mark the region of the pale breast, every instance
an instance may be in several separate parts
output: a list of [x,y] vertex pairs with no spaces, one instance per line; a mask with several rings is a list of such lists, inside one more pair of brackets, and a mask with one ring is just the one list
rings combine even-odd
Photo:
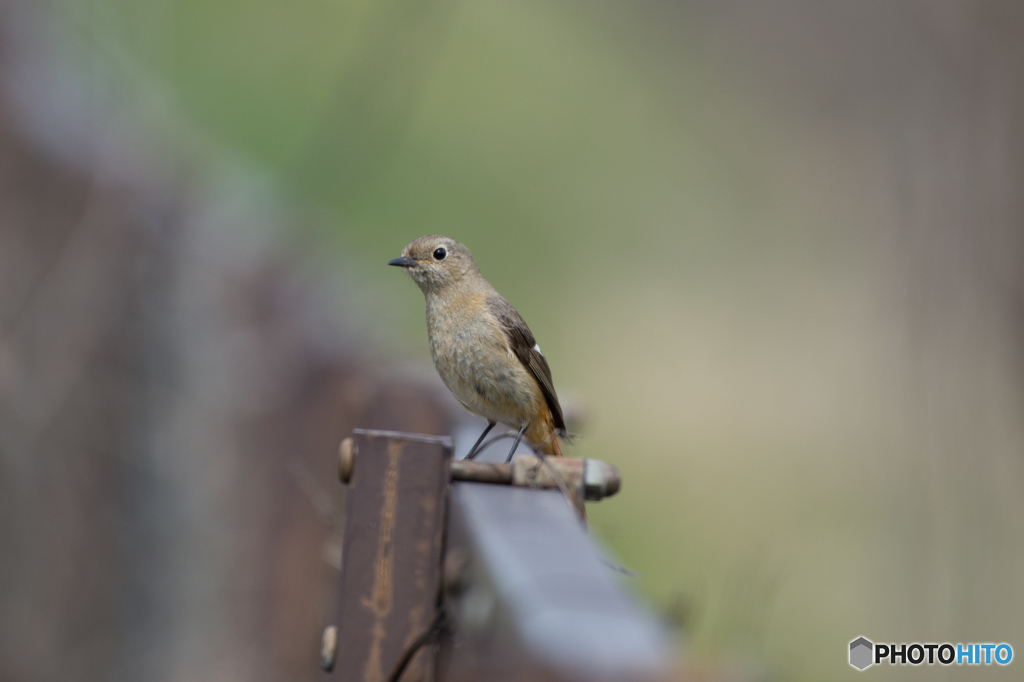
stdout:
[[543,401],[543,396],[535,380],[511,351],[497,322],[482,305],[452,305],[442,300],[427,301],[427,318],[431,354],[437,371],[450,391],[467,409],[481,417],[513,426],[526,424],[532,415],[537,413],[539,401]]

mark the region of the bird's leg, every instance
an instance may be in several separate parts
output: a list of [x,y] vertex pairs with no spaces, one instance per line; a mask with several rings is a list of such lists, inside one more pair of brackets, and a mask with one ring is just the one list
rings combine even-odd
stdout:
[[488,421],[488,424],[478,439],[464,459],[473,459],[478,453],[478,449],[485,437],[494,426],[496,422],[492,421]]
[[492,445],[499,441],[516,435],[516,431],[509,431],[507,430],[502,433],[487,438],[479,447],[475,457],[479,456]]
[[517,435],[505,463],[511,462],[512,459],[523,435],[529,424],[522,426]]

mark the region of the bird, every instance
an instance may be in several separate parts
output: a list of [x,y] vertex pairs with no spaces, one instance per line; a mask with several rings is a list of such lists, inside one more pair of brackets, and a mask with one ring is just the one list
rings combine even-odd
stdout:
[[542,454],[562,455],[560,439],[567,436],[564,420],[548,363],[526,322],[483,276],[468,248],[451,238],[434,234],[415,239],[402,250],[402,255],[389,261],[388,265],[403,268],[424,294],[429,344],[432,360],[441,379],[457,400],[471,413],[487,421],[487,426],[465,458],[470,459],[476,456],[485,437],[497,422],[519,429],[506,463],[511,460],[522,438]]

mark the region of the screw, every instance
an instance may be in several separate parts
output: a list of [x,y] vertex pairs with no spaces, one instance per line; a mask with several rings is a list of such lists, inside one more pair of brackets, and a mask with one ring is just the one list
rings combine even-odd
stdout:
[[325,628],[322,635],[320,655],[320,665],[323,670],[329,672],[333,669],[337,647],[337,628],[334,624]]
[[339,447],[339,478],[343,484],[348,484],[351,480],[354,467],[354,461],[356,450],[352,437],[347,437],[342,440]]

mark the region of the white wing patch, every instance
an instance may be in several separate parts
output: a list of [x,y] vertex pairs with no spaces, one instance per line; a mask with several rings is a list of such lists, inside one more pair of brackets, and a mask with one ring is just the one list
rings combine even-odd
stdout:
[[539,344],[535,344],[533,348],[533,350],[534,350],[543,356],[543,354],[539,346]]

